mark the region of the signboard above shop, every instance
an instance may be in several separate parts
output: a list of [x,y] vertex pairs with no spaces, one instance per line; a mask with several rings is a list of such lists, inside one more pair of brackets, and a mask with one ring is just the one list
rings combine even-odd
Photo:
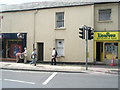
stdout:
[[26,38],[26,35],[28,34],[24,33],[0,33],[0,39],[22,39]]
[[94,40],[112,40],[110,41],[115,40],[120,40],[120,32],[94,32]]

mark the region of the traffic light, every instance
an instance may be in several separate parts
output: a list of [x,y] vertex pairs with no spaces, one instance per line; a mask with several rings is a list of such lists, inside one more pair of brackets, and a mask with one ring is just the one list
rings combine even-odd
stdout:
[[88,31],[88,40],[90,40],[94,38],[93,34],[94,35],[93,29],[90,27]]
[[80,34],[79,38],[85,39],[85,31],[83,27],[81,28],[79,28],[79,36]]

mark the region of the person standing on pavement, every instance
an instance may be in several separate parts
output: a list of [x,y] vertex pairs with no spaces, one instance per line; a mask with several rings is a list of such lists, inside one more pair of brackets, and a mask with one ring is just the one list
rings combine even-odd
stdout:
[[53,48],[51,61],[51,65],[54,65],[52,64],[56,65],[56,62],[57,52],[55,48]]
[[24,48],[24,53],[23,51],[24,57],[24,63],[27,63],[27,48]]
[[31,55],[32,60],[33,59],[30,63],[30,64],[34,64],[34,66],[36,66],[36,62],[37,54],[36,49],[33,49],[33,51]]

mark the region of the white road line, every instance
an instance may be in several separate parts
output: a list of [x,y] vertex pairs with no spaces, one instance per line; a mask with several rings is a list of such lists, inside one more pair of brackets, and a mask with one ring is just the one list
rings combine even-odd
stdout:
[[32,82],[29,82],[17,80],[8,79],[4,79],[4,80],[9,81],[18,82],[23,83],[34,84],[36,83]]
[[56,77],[54,76],[58,73],[56,72],[54,72],[49,78],[42,83],[44,85],[45,85],[54,77]]
[[52,73],[50,72],[41,72],[29,71],[22,71],[10,70],[4,70],[5,72],[9,72],[7,71],[11,72],[24,73]]

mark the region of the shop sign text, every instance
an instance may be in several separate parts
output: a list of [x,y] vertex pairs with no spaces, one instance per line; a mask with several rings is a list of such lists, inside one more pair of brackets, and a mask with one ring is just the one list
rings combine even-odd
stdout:
[[95,32],[94,35],[94,40],[118,40],[118,35],[119,37],[118,32]]

